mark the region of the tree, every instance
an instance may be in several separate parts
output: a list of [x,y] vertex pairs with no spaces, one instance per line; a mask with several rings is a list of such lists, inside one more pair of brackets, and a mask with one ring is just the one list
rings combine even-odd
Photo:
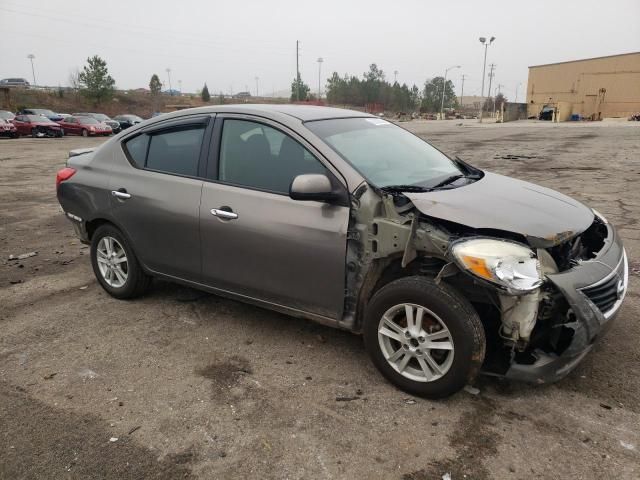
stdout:
[[420,90],[414,84],[411,89],[405,84],[401,85],[396,82],[392,85],[384,79],[384,72],[378,68],[376,64],[371,64],[369,71],[363,74],[363,81],[355,76],[350,76],[346,74],[342,77],[336,72],[328,79],[326,85],[327,99],[329,103],[363,106],[367,103],[380,103],[384,105],[386,110],[401,112],[413,111],[419,106],[420,98]]
[[290,101],[306,101],[310,90],[309,86],[302,81],[300,74],[298,74],[296,79],[294,79],[291,85],[291,96]]
[[503,95],[504,94],[500,92],[496,95],[495,100],[495,109],[496,111],[501,110],[503,104],[507,102],[507,98]]
[[115,89],[115,80],[109,75],[106,62],[96,55],[87,59],[87,63],[78,76],[78,80],[81,87],[81,92],[84,96],[95,104],[111,99]]
[[[441,107],[444,78],[442,77],[436,77],[431,80],[426,82],[425,85],[420,110],[424,112],[439,112]],[[456,96],[454,90],[454,86],[452,80],[447,80],[445,86],[444,103],[444,107],[448,107],[455,106],[456,102]]]
[[209,102],[211,97],[206,83],[205,83],[201,93],[201,97],[203,102]]
[[151,78],[149,84],[150,91],[153,96],[156,96],[161,93],[162,85],[160,80],[157,74],[154,73]]

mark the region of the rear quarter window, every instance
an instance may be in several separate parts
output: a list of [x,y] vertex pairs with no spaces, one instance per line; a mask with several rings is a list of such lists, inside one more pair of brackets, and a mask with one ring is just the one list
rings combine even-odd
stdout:
[[131,139],[125,142],[125,150],[131,162],[136,166],[140,168],[144,168],[149,140],[149,136],[146,134],[142,134]]

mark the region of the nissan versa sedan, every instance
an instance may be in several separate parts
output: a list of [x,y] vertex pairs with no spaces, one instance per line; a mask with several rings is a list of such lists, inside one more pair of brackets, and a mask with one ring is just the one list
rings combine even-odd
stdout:
[[624,247],[614,227],[599,213],[553,190],[479,169],[444,154],[420,138],[387,121],[360,112],[320,107],[284,105],[231,105],[178,111],[130,127],[98,148],[74,151],[56,178],[58,200],[81,240],[91,245],[91,262],[99,284],[111,295],[124,300],[143,294],[157,277],[361,334],[372,362],[388,380],[406,392],[432,398],[449,396],[474,380],[479,371],[535,383],[556,381],[572,370],[589,351],[618,312],[627,289],[628,269]]

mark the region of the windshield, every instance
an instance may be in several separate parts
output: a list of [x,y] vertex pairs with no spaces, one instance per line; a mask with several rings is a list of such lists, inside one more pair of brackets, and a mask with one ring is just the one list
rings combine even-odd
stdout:
[[110,120],[110,119],[107,115],[97,113],[99,114],[93,114],[92,117],[100,121]]
[[81,124],[99,124],[100,122],[94,118],[90,117],[77,117],[78,122]]
[[26,115],[28,118],[30,122],[43,123],[49,123],[53,124],[56,122],[51,121],[51,120],[44,116],[38,115]]
[[0,118],[9,120],[14,118],[15,116],[14,114],[8,111],[0,110]]
[[355,168],[371,183],[380,188],[401,185],[409,185],[419,187],[434,187],[442,181],[454,175],[460,175],[461,171],[449,158],[425,141],[405,130],[385,120],[374,118],[348,118],[306,122],[305,126],[318,136]]

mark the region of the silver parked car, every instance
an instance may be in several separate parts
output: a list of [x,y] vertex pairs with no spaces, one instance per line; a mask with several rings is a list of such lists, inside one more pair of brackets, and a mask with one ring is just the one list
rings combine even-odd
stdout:
[[374,364],[388,380],[410,393],[434,398],[450,395],[474,380],[479,371],[537,383],[558,380],[576,366],[619,310],[627,288],[628,266],[622,243],[613,226],[599,213],[566,196],[543,187],[477,169],[459,159],[452,159],[418,137],[387,121],[361,112],[321,107],[282,105],[232,105],[185,110],[157,117],[127,129],[95,150],[74,150],[57,177],[57,197],[81,240],[91,244],[92,267],[101,286],[115,298],[132,298],[145,292],[154,276],[361,334]]

